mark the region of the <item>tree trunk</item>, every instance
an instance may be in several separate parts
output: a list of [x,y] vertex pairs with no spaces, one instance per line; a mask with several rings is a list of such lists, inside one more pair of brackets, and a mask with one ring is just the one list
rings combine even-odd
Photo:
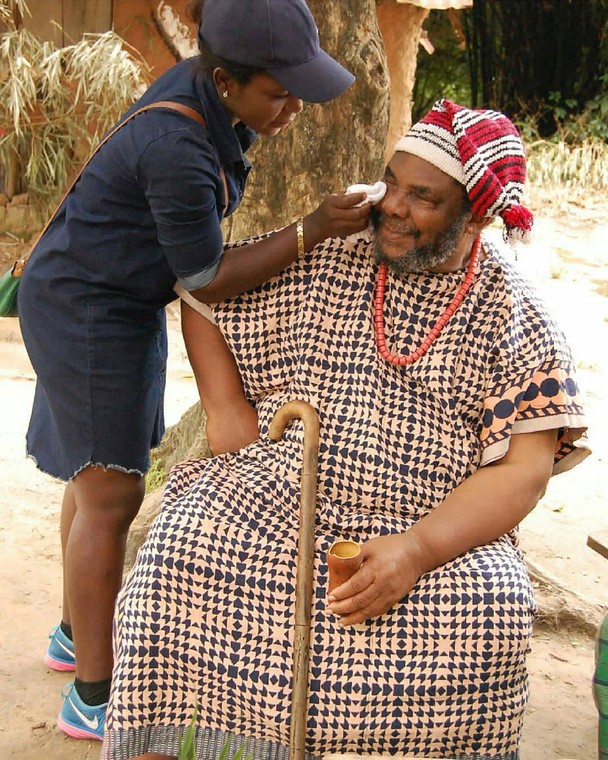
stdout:
[[19,155],[16,150],[12,149],[10,155],[7,168],[6,167],[5,185],[4,192],[10,201],[20,191],[20,177],[19,168],[20,160]]
[[382,0],[377,7],[377,19],[384,43],[390,75],[390,118],[386,148],[386,161],[391,158],[396,141],[411,127],[412,98],[417,64],[417,56],[423,24],[429,13],[428,9],[395,0]]

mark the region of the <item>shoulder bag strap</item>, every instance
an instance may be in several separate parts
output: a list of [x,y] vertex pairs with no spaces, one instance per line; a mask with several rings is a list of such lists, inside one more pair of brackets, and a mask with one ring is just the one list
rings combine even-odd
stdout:
[[[38,236],[30,251],[37,245],[48,229],[65,201],[74,188],[88,164],[97,153],[107,142],[113,136],[134,117],[146,111],[157,108],[165,108],[182,113],[207,128],[207,123],[204,117],[196,110],[178,102],[170,101],[158,101],[139,108],[111,130],[98,144],[85,162],[62,198],[55,210]],[[13,276],[17,277],[21,275],[29,257],[29,253],[16,261],[12,270]],[[224,187],[225,211],[228,205],[228,188],[224,168],[220,166],[220,174]]]
[[[203,127],[207,127],[207,123],[204,117],[197,111],[180,103],[172,101],[159,101],[139,110],[131,115],[133,116],[142,111],[154,108],[165,108],[180,112],[201,124]],[[223,183],[224,191],[224,198],[225,202],[223,211],[225,212],[228,206],[229,199],[227,182],[225,172],[223,166],[220,166],[220,175]]]

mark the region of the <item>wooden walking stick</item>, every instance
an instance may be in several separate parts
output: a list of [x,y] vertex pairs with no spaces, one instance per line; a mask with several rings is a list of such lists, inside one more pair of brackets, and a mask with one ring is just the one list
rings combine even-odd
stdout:
[[315,410],[306,402],[297,400],[288,402],[276,411],[269,428],[269,437],[276,442],[280,439],[288,423],[297,417],[304,422],[304,444],[301,489],[300,518],[296,583],[296,605],[294,643],[293,685],[290,726],[289,760],[304,760],[307,716],[309,652],[314,559],[314,539],[316,504],[319,433],[319,421]]

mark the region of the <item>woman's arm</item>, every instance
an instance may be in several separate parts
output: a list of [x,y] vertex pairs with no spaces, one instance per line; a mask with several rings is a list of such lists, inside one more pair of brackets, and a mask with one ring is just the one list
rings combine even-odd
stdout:
[[[206,430],[208,442],[214,455],[240,449],[259,438],[257,412],[246,400],[238,367],[219,329],[182,300],[181,304],[182,330],[189,359],[193,369],[202,405],[207,417]],[[215,278],[206,286],[189,294],[203,303],[214,303],[252,288],[268,279],[297,258],[298,248],[296,223],[260,241],[225,252]],[[331,196],[324,200],[317,210],[304,219],[304,250],[309,250],[331,235],[347,235],[365,228],[368,223],[370,203],[358,208],[354,205],[365,199],[365,193]]]
[[[224,253],[217,274],[209,284],[190,293],[202,303],[215,303],[251,289],[268,280],[296,259],[298,252],[296,224],[295,223],[257,242],[229,250]],[[356,205],[365,199],[365,193],[329,195],[317,209],[304,218],[304,245],[307,252],[329,237],[343,237],[364,230],[368,224],[371,204]]]
[[373,539],[362,545],[362,566],[352,578],[334,591],[329,598],[331,611],[340,617],[340,625],[352,625],[383,614],[408,593],[421,575],[478,546],[491,542],[516,526],[534,507],[543,494],[552,471],[557,435],[556,429],[512,436],[509,451],[500,461],[481,468],[454,490],[439,506],[404,533]]
[[207,417],[206,432],[209,445],[214,455],[237,450],[251,443],[259,437],[257,413],[245,398],[241,377],[235,360],[225,341],[220,329],[182,300],[181,305],[182,330],[187,352],[195,377],[202,405]]

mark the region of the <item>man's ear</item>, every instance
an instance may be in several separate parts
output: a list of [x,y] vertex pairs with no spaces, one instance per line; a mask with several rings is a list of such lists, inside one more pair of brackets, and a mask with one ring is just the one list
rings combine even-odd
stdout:
[[493,221],[493,217],[487,218],[488,217],[481,218],[477,217],[472,211],[470,218],[466,226],[465,231],[470,234],[476,237],[481,233],[481,231]]

